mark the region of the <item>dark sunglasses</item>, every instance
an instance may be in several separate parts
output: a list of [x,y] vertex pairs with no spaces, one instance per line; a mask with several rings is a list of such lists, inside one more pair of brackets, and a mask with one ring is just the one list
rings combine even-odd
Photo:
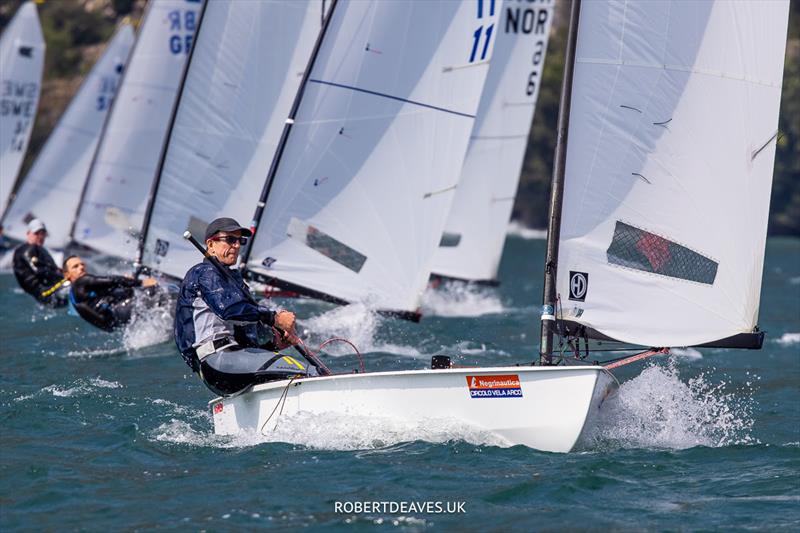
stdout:
[[229,235],[227,236],[219,236],[213,237],[209,240],[220,241],[224,242],[229,245],[232,246],[238,242],[241,246],[245,246],[248,242],[248,238],[243,236],[238,237],[236,236]]

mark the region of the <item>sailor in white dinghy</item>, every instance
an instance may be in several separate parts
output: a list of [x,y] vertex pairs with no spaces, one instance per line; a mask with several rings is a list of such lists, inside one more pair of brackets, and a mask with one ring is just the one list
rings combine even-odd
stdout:
[[253,233],[230,218],[218,218],[209,224],[205,233],[207,259],[191,268],[182,281],[176,311],[175,340],[186,363],[201,376],[208,387],[217,394],[228,395],[243,391],[255,383],[301,375],[315,375],[314,369],[294,358],[276,353],[297,341],[294,334],[295,316],[292,312],[284,310],[277,311],[256,303],[238,270],[229,268],[237,262],[241,248]]

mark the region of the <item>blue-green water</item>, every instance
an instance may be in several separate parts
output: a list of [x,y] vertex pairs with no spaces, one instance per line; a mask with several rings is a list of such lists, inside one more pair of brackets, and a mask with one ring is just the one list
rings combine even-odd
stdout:
[[[37,531],[168,529],[216,531],[263,528],[330,530],[634,530],[800,530],[800,240],[769,240],[759,322],[769,335],[762,351],[682,350],[675,356],[619,369],[622,387],[598,433],[570,455],[543,453],[522,447],[502,448],[480,430],[441,423],[410,427],[391,420],[300,416],[284,420],[270,438],[214,436],[206,403],[212,396],[189,371],[164,333],[165,319],[156,316],[124,333],[110,336],[70,316],[38,308],[7,273],[0,275],[0,418],[4,421],[0,438],[0,530]],[[336,333],[349,338],[362,350],[369,370],[424,367],[435,353],[461,354],[463,364],[505,364],[533,360],[536,350],[544,241],[509,237],[501,274],[504,284],[496,290],[457,293],[427,298],[427,317],[418,325],[377,318],[360,309],[336,309],[315,302],[283,302],[296,307],[311,340],[316,343]],[[337,502],[395,502],[366,513],[337,512]],[[443,510],[463,502],[463,513],[425,513],[410,509],[411,502],[441,502]],[[343,371],[358,365],[353,355],[329,358],[330,365]]]

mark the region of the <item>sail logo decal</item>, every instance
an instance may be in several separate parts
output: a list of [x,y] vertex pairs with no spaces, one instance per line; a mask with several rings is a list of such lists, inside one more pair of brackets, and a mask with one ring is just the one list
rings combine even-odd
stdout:
[[520,380],[517,374],[512,375],[466,376],[466,379],[471,398],[519,398],[523,397]]
[[570,271],[569,292],[569,300],[584,301],[588,290],[588,273],[580,272]]

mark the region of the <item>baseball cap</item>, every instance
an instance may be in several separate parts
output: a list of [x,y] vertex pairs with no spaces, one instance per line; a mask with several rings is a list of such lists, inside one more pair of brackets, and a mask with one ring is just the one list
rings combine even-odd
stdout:
[[205,234],[204,240],[207,240],[219,232],[226,232],[231,233],[236,231],[240,231],[242,235],[248,237],[252,236],[252,231],[249,229],[241,226],[238,222],[231,218],[223,217],[214,220],[208,225]]
[[40,231],[47,231],[45,224],[38,218],[33,218],[35,219],[30,220],[27,226],[27,231],[31,233],[36,233]]

